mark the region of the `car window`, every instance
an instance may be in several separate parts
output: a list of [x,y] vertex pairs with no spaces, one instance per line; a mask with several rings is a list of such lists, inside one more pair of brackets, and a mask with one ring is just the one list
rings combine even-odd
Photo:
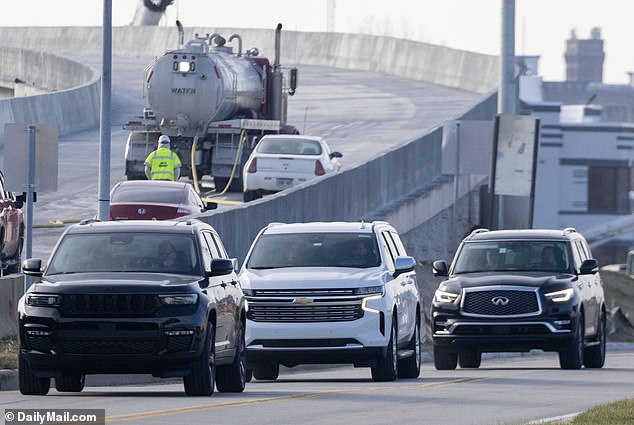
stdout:
[[290,267],[343,267],[366,268],[379,266],[381,262],[377,244],[373,235],[368,233],[300,233],[296,234],[265,234],[260,237],[255,244],[247,262],[247,268],[256,269],[264,269]]
[[228,255],[225,248],[220,239],[218,235],[214,234],[212,234],[212,238],[216,246],[221,258],[228,258]]
[[111,196],[111,203],[149,203],[172,204],[179,204],[183,201],[184,193],[182,186],[168,187],[162,186],[154,188],[149,187],[150,185],[137,186],[129,185],[124,185],[116,188]]
[[320,155],[322,151],[321,145],[318,141],[288,138],[281,138],[267,139],[261,140],[256,150],[258,153],[273,154],[311,155]]
[[214,241],[211,233],[205,232],[204,231],[203,236],[208,247],[212,258],[221,258],[223,257],[217,246],[217,245]]
[[463,244],[457,256],[453,270],[454,274],[490,271],[530,271],[569,272],[572,261],[571,254],[567,247],[567,243],[562,241],[496,241],[468,242]]
[[395,258],[398,256],[397,252],[396,247],[395,247],[391,237],[389,236],[389,232],[385,231],[383,231],[382,233],[381,231],[381,236],[384,241],[387,248],[387,251],[389,254],[391,262],[394,263]]
[[104,234],[85,234],[67,235],[62,239],[51,260],[46,272],[47,275],[90,272],[154,272],[187,274],[196,275],[200,274],[196,245],[192,236],[188,235],[153,233],[120,233]]

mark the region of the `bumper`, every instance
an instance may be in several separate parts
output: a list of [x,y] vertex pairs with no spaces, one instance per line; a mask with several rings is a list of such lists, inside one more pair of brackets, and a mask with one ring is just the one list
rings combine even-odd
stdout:
[[387,323],[384,313],[366,313],[363,317],[353,321],[320,323],[276,323],[247,321],[247,363],[275,363],[291,366],[302,364],[354,364],[360,366],[373,365],[377,359],[384,356],[389,340],[386,329],[391,329],[391,323]]
[[244,189],[252,191],[259,190],[272,193],[281,191],[290,187],[296,186],[309,180],[316,177],[314,174],[291,173],[287,174],[277,173],[265,173],[259,172],[256,174],[251,174],[245,173],[244,180]]

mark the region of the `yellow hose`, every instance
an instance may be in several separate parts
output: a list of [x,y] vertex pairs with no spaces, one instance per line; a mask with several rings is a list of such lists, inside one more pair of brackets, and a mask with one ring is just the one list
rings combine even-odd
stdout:
[[195,162],[195,151],[199,136],[197,131],[192,143],[192,149],[191,147],[190,157],[192,173],[192,178],[194,187],[196,192],[199,194],[201,193],[200,190],[198,182],[197,172]]
[[239,143],[231,174],[227,183],[224,189],[219,193],[210,196],[207,198],[212,198],[220,196],[225,194],[230,186],[231,183],[234,177],[238,162],[240,162],[241,150],[243,142],[247,135],[246,129],[243,129],[240,134]]

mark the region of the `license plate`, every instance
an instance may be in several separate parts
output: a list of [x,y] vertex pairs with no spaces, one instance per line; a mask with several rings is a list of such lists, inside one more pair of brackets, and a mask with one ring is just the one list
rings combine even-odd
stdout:
[[293,181],[293,179],[291,178],[277,178],[276,181],[277,187],[282,188],[286,188],[291,186]]

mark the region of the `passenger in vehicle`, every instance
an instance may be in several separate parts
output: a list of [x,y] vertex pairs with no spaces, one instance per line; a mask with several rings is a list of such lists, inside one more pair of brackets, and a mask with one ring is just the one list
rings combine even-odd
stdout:
[[489,249],[485,251],[485,255],[484,262],[486,271],[487,270],[495,270],[499,265],[499,257],[496,251],[492,249]]
[[563,256],[560,248],[554,247],[545,247],[542,251],[542,264],[545,268],[550,269],[563,269],[564,265]]
[[188,265],[184,254],[176,249],[174,245],[169,241],[164,241],[160,244],[158,254],[159,252],[160,266],[163,271],[172,271],[176,272],[185,271],[192,266]]

